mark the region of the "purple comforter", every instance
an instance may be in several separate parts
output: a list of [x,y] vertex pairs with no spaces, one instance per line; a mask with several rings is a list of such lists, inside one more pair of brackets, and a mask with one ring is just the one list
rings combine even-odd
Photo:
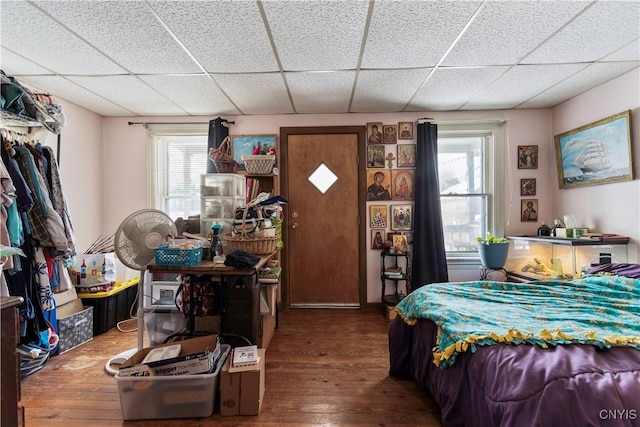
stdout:
[[390,376],[413,379],[432,394],[440,406],[444,425],[451,426],[640,426],[640,351],[630,348],[618,347],[602,350],[586,345],[560,345],[546,349],[530,345],[494,345],[477,348],[476,353],[462,352],[452,367],[441,369],[433,364],[432,349],[435,345],[436,327],[432,321],[422,319],[414,326],[407,326],[398,316],[392,323],[389,334]]

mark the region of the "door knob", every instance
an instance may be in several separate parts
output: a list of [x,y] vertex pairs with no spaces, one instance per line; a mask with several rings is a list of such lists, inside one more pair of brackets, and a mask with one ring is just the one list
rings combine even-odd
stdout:
[[291,224],[291,228],[294,229],[296,229],[298,227],[298,223],[295,223],[295,222]]

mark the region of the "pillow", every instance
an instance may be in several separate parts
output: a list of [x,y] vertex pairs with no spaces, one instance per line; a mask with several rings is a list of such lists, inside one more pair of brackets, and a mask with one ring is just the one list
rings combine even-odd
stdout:
[[630,278],[640,278],[640,264],[620,263],[612,263],[608,264],[603,264],[591,267],[586,270],[586,273],[590,274],[603,273],[609,273]]

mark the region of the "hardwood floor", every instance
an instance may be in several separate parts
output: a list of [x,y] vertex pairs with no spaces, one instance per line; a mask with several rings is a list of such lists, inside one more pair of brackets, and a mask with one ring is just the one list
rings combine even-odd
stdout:
[[22,383],[22,401],[25,407],[27,426],[177,426],[244,425],[267,426],[293,425],[297,426],[330,425],[402,426],[417,425],[428,427],[441,426],[439,409],[429,393],[419,388],[415,382],[399,380],[388,375],[388,321],[378,312],[362,312],[358,310],[294,309],[280,313],[279,326],[266,352],[266,389],[260,416],[221,417],[217,409],[211,417],[190,419],[123,421],[116,380],[104,371],[105,362],[117,353],[136,347],[136,333],[123,333],[115,328],[68,352],[51,358],[42,370],[24,379]]

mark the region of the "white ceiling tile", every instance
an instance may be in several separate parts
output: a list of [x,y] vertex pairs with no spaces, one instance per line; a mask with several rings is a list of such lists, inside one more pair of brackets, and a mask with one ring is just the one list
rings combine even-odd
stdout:
[[407,109],[411,111],[450,111],[458,109],[476,94],[492,83],[499,76],[507,70],[507,66],[498,66],[496,67],[468,68],[441,68],[435,71],[421,87],[415,95]]
[[189,114],[196,115],[229,114],[234,115],[239,114],[239,112],[220,89],[211,77],[202,75],[194,76],[140,76],[140,78],[160,93],[162,93]]
[[585,2],[558,2],[509,1],[505,2],[487,2],[481,12],[444,60],[442,65],[453,66],[480,65],[504,65],[516,63],[557,30],[569,19],[589,5]]
[[320,73],[298,72],[293,72],[285,73],[285,77],[292,94],[293,102],[298,113],[345,113],[349,112],[349,104],[355,77],[355,72],[324,72]]
[[581,15],[571,22],[550,40],[523,60],[527,63],[558,63],[594,61],[602,58],[615,51],[618,47],[639,38],[640,34],[640,1],[602,1],[595,3]]
[[107,99],[133,112],[138,115],[185,115],[185,111],[181,109],[172,102],[155,91],[136,77],[132,76],[70,76],[69,79],[78,84]]
[[359,73],[351,111],[355,112],[400,111],[404,108],[414,94],[427,77],[430,71],[429,69],[415,69],[411,70],[396,70],[392,71],[388,70],[362,71]]
[[2,1],[2,11],[0,17],[2,45],[23,56],[57,73],[90,74],[116,74],[126,72],[122,68],[71,33],[29,3],[20,1]]
[[637,39],[619,49],[610,55],[607,56],[602,59],[604,61],[636,61],[640,60],[640,39]]
[[556,105],[585,91],[626,73],[640,66],[640,61],[628,61],[630,62],[606,63],[599,63],[593,64],[580,71],[521,105],[517,108],[543,108]]
[[112,58],[123,67],[134,73],[194,73],[202,70],[196,64],[161,25],[144,1],[39,1],[35,4],[100,50]]
[[512,67],[484,90],[475,95],[462,109],[467,110],[500,109],[509,109],[514,108],[529,99],[537,95],[550,86],[555,84],[584,68],[585,64],[563,64],[559,65],[525,65]]
[[20,55],[16,54],[10,50],[3,47],[0,51],[0,68],[6,73],[10,75],[19,74],[52,74],[51,71],[35,63],[28,59],[24,58]]
[[215,80],[220,86],[224,92],[228,94],[230,98],[236,100],[236,104],[243,114],[286,114],[294,112],[287,94],[286,88],[280,73],[270,73],[266,74],[218,74],[214,75]]
[[350,0],[346,1],[316,1],[284,2],[268,1],[263,4],[279,57],[284,70],[330,70],[355,69],[358,63],[369,3],[359,0]]
[[129,116],[135,113],[126,109],[97,95],[78,85],[60,76],[16,76],[20,82],[24,82],[26,85],[38,88],[50,94],[56,98],[60,98],[75,104],[84,106],[94,112],[103,116]]
[[207,71],[215,73],[234,72],[252,72],[275,71],[279,69],[256,2],[242,1],[149,1],[151,5],[186,47]]
[[397,1],[375,2],[362,62],[362,68],[401,68],[428,67],[436,65],[458,35],[474,12],[481,4],[477,1],[441,1]]

